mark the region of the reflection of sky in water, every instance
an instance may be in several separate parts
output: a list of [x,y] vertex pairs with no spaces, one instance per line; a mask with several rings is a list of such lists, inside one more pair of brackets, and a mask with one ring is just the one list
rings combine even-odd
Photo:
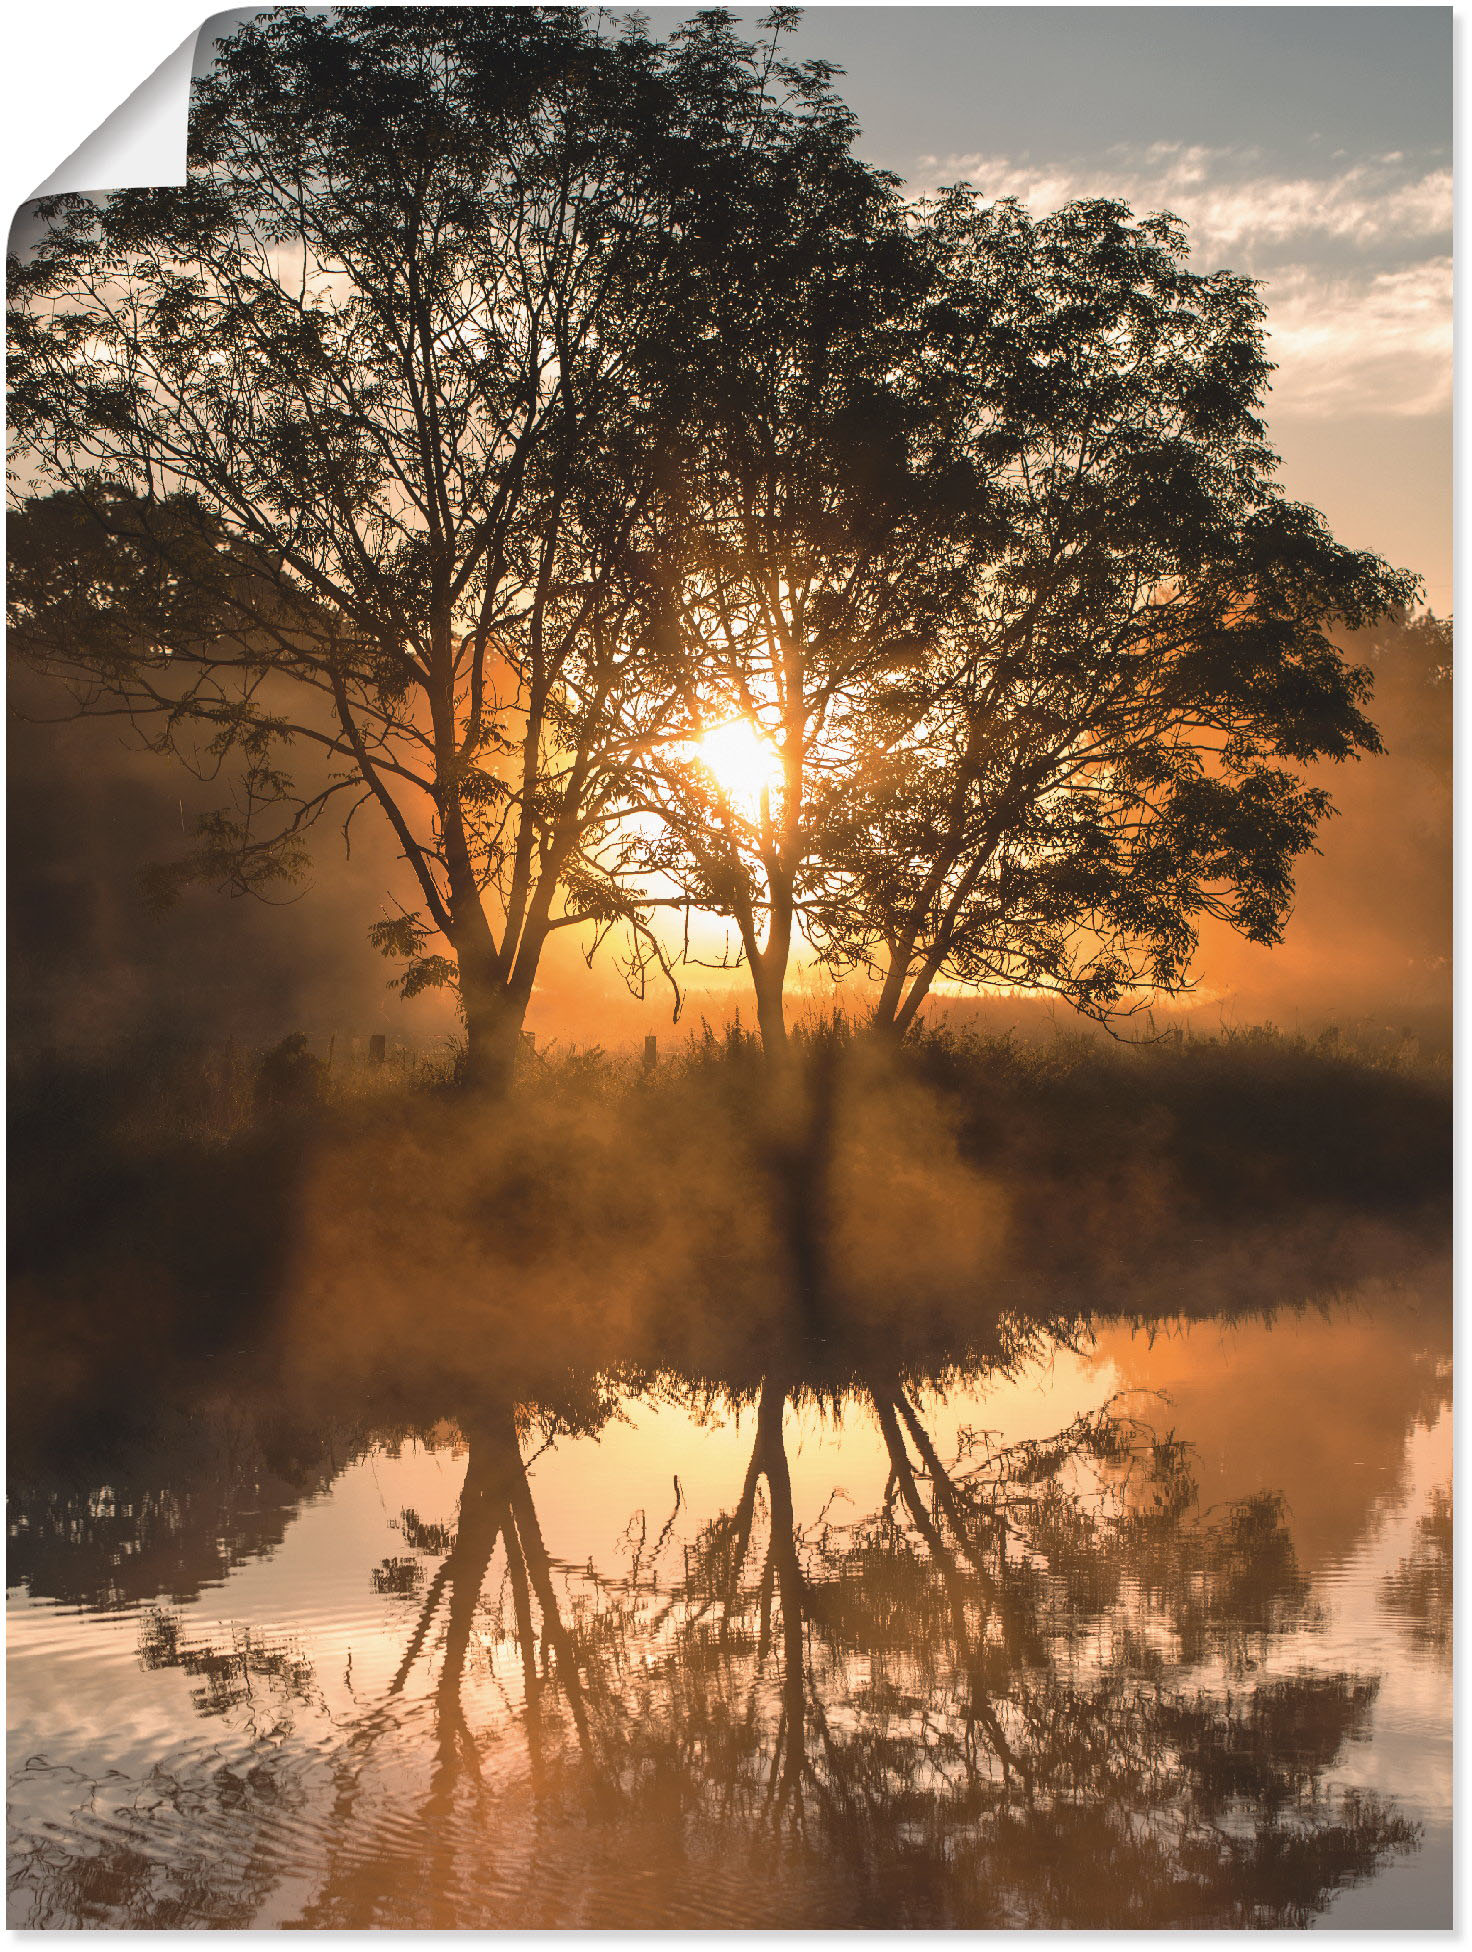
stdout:
[[[1156,1335],[1108,1329],[1088,1356],[1066,1352],[1006,1383],[919,1397],[926,1427],[942,1458],[954,1457],[966,1426],[997,1430],[1009,1440],[1044,1438],[1121,1390],[1167,1394],[1128,1400],[1193,1446],[1202,1507],[1220,1508],[1265,1489],[1280,1491],[1317,1611],[1253,1650],[1242,1686],[1305,1672],[1380,1677],[1368,1729],[1343,1744],[1325,1780],[1381,1793],[1424,1828],[1422,1848],[1333,1897],[1323,1923],[1364,1926],[1446,1922],[1450,1900],[1450,1696],[1448,1659],[1387,1602],[1385,1581],[1414,1551],[1434,1487],[1450,1481],[1451,1419],[1435,1356],[1413,1345],[1425,1329],[1383,1305],[1224,1328],[1210,1321]],[[299,1507],[275,1553],[250,1559],[175,1613],[183,1642],[303,1657],[310,1680],[295,1692],[259,1669],[250,1696],[211,1716],[197,1712],[201,1675],[139,1660],[154,1610],[149,1605],[100,1614],[11,1595],[10,1658],[12,1818],[26,1841],[86,1837],[99,1849],[118,1836],[116,1783],[128,1784],[128,1808],[207,1843],[220,1819],[212,1804],[174,1817],[158,1779],[212,1779],[223,1765],[243,1774],[264,1755],[309,1802],[252,1833],[263,1868],[256,1923],[291,1920],[311,1898],[332,1818],[333,1763],[383,1704],[405,1653],[437,1555],[422,1555],[415,1591],[375,1591],[373,1569],[412,1557],[399,1515],[454,1529],[465,1453],[449,1443],[372,1449]],[[529,1470],[537,1517],[570,1616],[619,1586],[642,1533],[647,1578],[666,1591],[703,1523],[735,1505],[752,1452],[756,1410],[697,1418],[681,1405],[636,1403],[595,1438],[559,1438]],[[847,1525],[880,1507],[890,1464],[872,1410],[849,1408],[840,1420],[809,1404],[788,1408],[784,1426],[797,1526]],[[522,1862],[521,1666],[508,1612],[495,1619],[496,1559],[473,1629],[462,1694],[492,1793],[517,1791],[496,1817],[521,1838],[510,1858]],[[408,1778],[432,1748],[431,1709],[445,1622],[441,1611],[401,1698],[383,1752]],[[630,1642],[646,1663],[661,1646],[651,1590]],[[389,1848],[404,1847],[390,1789],[375,1819]],[[1074,1645],[1076,1661],[1112,1634],[1107,1615]],[[676,1503],[681,1498],[657,1565],[649,1557]]]

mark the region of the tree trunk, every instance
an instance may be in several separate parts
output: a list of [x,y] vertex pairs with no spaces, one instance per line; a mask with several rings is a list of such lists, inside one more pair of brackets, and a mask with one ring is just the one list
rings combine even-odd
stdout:
[[867,1027],[869,1038],[876,1045],[885,1050],[895,1050],[902,1042],[905,1034],[896,1019],[896,1014],[880,1005],[870,1017]]
[[467,975],[462,966],[461,995],[467,1030],[466,1086],[473,1092],[489,1099],[503,1099],[511,1087],[525,1016],[527,999],[513,994],[505,985]]
[[783,1421],[787,1391],[770,1375],[764,1382],[758,1410],[758,1447],[767,1481],[771,1508],[770,1550],[781,1612],[783,1648],[782,1675],[783,1718],[773,1772],[772,1799],[776,1814],[783,1815],[789,1804],[800,1817],[804,1781],[807,1771],[806,1732],[806,1588],[799,1554],[790,1471],[783,1438]]
[[765,947],[757,948],[752,930],[747,937],[747,949],[751,970],[759,1025],[764,1051],[768,1058],[779,1063],[787,1056],[788,1038],[785,1017],[785,982],[792,946],[791,899],[774,900],[772,918]]
[[784,985],[780,972],[773,981],[767,969],[757,966],[753,971],[758,1021],[764,1052],[771,1058],[780,1058],[785,1054],[787,1047],[784,1001]]
[[896,1049],[902,1044],[913,1028],[921,1010],[930,996],[933,973],[923,968],[915,973],[908,987],[887,981],[870,1018],[868,1028],[872,1040],[885,1049]]

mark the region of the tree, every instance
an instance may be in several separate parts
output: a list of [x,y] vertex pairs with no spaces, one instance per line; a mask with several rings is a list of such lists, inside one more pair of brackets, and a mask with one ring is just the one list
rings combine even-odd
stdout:
[[173,871],[256,893],[303,873],[307,833],[328,809],[387,821],[418,895],[373,932],[409,990],[447,982],[459,991],[475,1081],[504,1086],[545,945],[556,930],[625,931],[631,980],[673,959],[656,911],[711,908],[735,924],[768,1048],[785,1043],[785,984],[796,944],[878,980],[877,1027],[902,1035],[939,979],[1052,987],[1094,1015],[1187,980],[1200,915],[1274,941],[1328,798],[1294,769],[1376,746],[1365,691],[1325,633],[1408,601],[1415,586],[1279,495],[1259,415],[1267,374],[1260,303],[1244,280],[1191,274],[1178,225],[1088,203],[1038,222],[960,190],[919,209],[851,153],[854,125],[823,64],[778,60],[785,8],[754,47],[716,10],[660,45],[566,9],[390,8],[268,14],[237,30],[198,89],[187,185],[46,204],[47,236],[11,274],[12,411],[26,496],[15,530],[12,641],[85,710],[124,711],[156,747],[228,778],[235,794]]
[[[1202,1508],[1191,1449],[1113,1399],[1031,1439],[962,1428],[951,1458],[926,1412],[958,1386],[972,1400],[997,1370],[973,1356],[904,1374],[855,1350],[814,1377],[662,1373],[657,1393],[703,1417],[753,1410],[744,1474],[701,1508],[677,1480],[669,1513],[636,1511],[613,1551],[583,1568],[556,1557],[533,1466],[564,1439],[593,1437],[641,1392],[543,1368],[557,1404],[508,1400],[505,1374],[460,1391],[464,1471],[453,1526],[399,1513],[403,1549],[368,1572],[402,1652],[393,1668],[353,1675],[347,1715],[291,1630],[214,1629],[157,1602],[137,1609],[142,1665],[189,1675],[195,1713],[249,1744],[250,1769],[222,1771],[209,1756],[173,1784],[179,1828],[162,1869],[141,1852],[154,1811],[127,1776],[84,1785],[108,1812],[107,1847],[133,1857],[98,1880],[96,1825],[72,1826],[14,1864],[19,1903],[52,1922],[150,1923],[165,1915],[251,1923],[283,1868],[256,1840],[287,1803],[310,1847],[293,1865],[310,1880],[297,1922],[316,1927],[459,1925],[514,1914],[553,1924],[587,1915],[650,1922],[649,1849],[686,1874],[677,1899],[716,1923],[742,1919],[740,1895],[704,1867],[761,1853],[780,1906],[818,1923],[895,1927],[1301,1925],[1341,1890],[1415,1850],[1417,1831],[1393,1803],[1340,1781],[1346,1744],[1365,1733],[1379,1684],[1372,1673],[1280,1671],[1282,1650],[1318,1613],[1278,1496],[1267,1491]],[[45,1592],[118,1594],[117,1548],[151,1513],[31,1494],[19,1538],[48,1533]],[[804,1518],[787,1413],[819,1401],[835,1422],[873,1424],[887,1472],[858,1507],[839,1488]],[[543,1837],[586,1836],[592,1808],[608,1841],[546,1877],[547,1851],[516,1849],[512,1807]],[[185,1463],[162,1481],[169,1513],[219,1518]],[[132,1557],[124,1592],[155,1602],[169,1566]],[[249,1404],[229,1414],[230,1450],[260,1467]],[[563,1470],[596,1472],[597,1445],[569,1447]],[[330,1738],[332,1771],[299,1766]],[[218,1845],[208,1864],[192,1848],[201,1830]]]
[[[875,1028],[903,1036],[939,978],[1054,990],[1093,1016],[1188,985],[1199,917],[1222,916],[1257,942],[1278,940],[1291,899],[1293,859],[1311,844],[1330,801],[1296,769],[1378,746],[1362,707],[1370,687],[1325,635],[1334,619],[1361,625],[1412,599],[1414,580],[1335,543],[1317,514],[1283,499],[1259,414],[1268,376],[1261,303],[1248,280],[1191,273],[1181,226],[1096,201],[1035,222],[1013,204],[984,205],[966,186],[907,210],[888,183],[865,180],[839,225],[829,196],[820,229],[778,232],[758,284],[729,296],[719,313],[684,469],[652,502],[667,590],[648,616],[651,659],[686,703],[644,769],[659,828],[645,859],[689,900],[734,922],[769,1050],[785,1040],[784,978],[803,931],[829,968],[876,980]],[[837,151],[816,158],[830,177],[844,167]]]
[[466,1016],[471,1077],[493,1088],[506,1082],[543,947],[554,929],[629,926],[635,979],[664,949],[615,876],[631,754],[659,738],[662,704],[624,617],[638,578],[619,579],[681,392],[681,307],[703,278],[735,283],[763,240],[704,222],[733,176],[801,143],[816,106],[778,111],[767,95],[773,50],[748,47],[715,15],[660,48],[633,25],[611,40],[580,10],[387,8],[266,14],[232,34],[196,90],[187,185],[42,205],[49,230],[28,262],[11,266],[12,413],[28,490],[12,619],[16,647],[69,687],[78,708],[126,712],[155,746],[230,775],[236,800],[205,823],[190,870],[250,892],[302,873],[305,833],[324,811],[372,807],[389,824],[417,887],[418,903],[375,929],[378,947],[405,960],[404,989],[453,982]]
[[820,72],[808,79],[780,70],[789,85],[807,79],[811,112],[803,141],[737,185],[723,224],[763,242],[742,285],[705,280],[698,314],[700,370],[646,522],[650,572],[642,612],[650,668],[677,701],[663,741],[642,755],[644,804],[655,820],[637,862],[680,905],[714,912],[732,922],[750,975],[764,1048],[779,1053],[786,1042],[785,985],[803,921],[827,875],[830,835],[868,754],[889,674],[912,661],[960,592],[957,558],[985,515],[971,460],[957,449],[967,375],[940,372],[926,357],[925,302],[931,275],[894,180],[860,167],[849,152],[853,121]]
[[1268,374],[1261,301],[1248,280],[1190,272],[1183,229],[1167,216],[1136,220],[1118,203],[1078,203],[1037,221],[1009,202],[984,206],[964,187],[946,195],[921,218],[939,270],[928,357],[964,365],[970,376],[969,450],[992,507],[988,547],[968,552],[966,591],[942,619],[914,676],[897,682],[896,712],[874,729],[827,850],[829,873],[809,926],[829,962],[876,979],[875,1027],[902,1037],[938,980],[1052,990],[1093,1017],[1189,987],[1199,919],[1214,915],[1261,944],[1279,941],[1293,895],[1292,867],[1332,808],[1326,790],[1303,780],[1303,765],[1381,749],[1365,710],[1370,674],[1349,666],[1327,634],[1333,622],[1360,627],[1413,600],[1416,579],[1335,542],[1319,514],[1282,497],[1260,415]]

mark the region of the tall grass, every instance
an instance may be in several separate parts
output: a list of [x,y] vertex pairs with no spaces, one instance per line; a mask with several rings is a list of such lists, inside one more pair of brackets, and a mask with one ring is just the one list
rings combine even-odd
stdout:
[[533,1394],[571,1354],[592,1370],[643,1368],[760,1379],[778,1349],[841,1373],[861,1359],[943,1363],[973,1350],[994,1363],[1023,1323],[1271,1308],[1320,1298],[1444,1252],[1450,1156],[1450,1078],[1410,1052],[1261,1031],[1118,1046],[1097,1038],[1010,1039],[938,1029],[885,1056],[839,1016],[800,1024],[779,1120],[761,1048],[742,1026],[699,1028],[648,1070],[637,1052],[527,1051],[510,1101],[489,1107],[456,1088],[454,1057],[323,1068],[313,1098],[288,1106],[261,1100],[262,1052],[121,1052],[109,1065],[30,1065],[14,1078],[11,1108],[12,1353],[45,1386],[29,1410],[43,1419],[66,1397],[68,1375],[105,1374],[142,1387],[162,1354],[237,1379],[286,1340],[328,1376],[358,1368],[430,1392],[467,1371],[519,1365]]

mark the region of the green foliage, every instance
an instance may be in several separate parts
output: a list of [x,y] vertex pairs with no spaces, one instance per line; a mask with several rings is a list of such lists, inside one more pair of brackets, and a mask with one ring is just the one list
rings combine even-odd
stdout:
[[432,938],[431,933],[415,916],[406,913],[377,921],[369,927],[370,944],[384,957],[402,960],[407,965],[391,985],[407,1000],[427,990],[439,988],[455,988],[458,982],[458,968],[451,959],[438,953],[426,953],[426,946]]
[[279,889],[298,885],[308,876],[309,858],[305,843],[295,835],[274,836],[262,844],[244,821],[221,809],[199,816],[195,823],[195,846],[188,854],[171,862],[150,864],[139,871],[139,886],[146,904],[155,915],[165,913],[177,903],[188,886],[199,883],[233,895],[269,898]]

